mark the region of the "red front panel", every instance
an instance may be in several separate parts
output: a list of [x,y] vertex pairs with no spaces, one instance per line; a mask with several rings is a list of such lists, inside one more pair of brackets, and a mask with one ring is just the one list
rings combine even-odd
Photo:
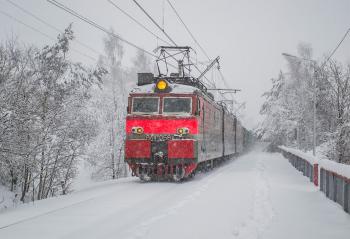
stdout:
[[148,140],[126,140],[125,143],[125,157],[126,159],[131,158],[135,159],[140,158],[150,158],[151,156],[151,142]]
[[173,158],[180,159],[188,159],[195,158],[195,144],[194,140],[172,140],[168,141],[168,157],[169,159]]
[[161,118],[149,118],[151,119],[143,118],[136,118],[128,117],[126,121],[126,130],[127,134],[131,134],[132,127],[143,127],[145,134],[176,134],[178,128],[185,127],[189,129],[191,134],[198,134],[198,124],[196,118],[178,118],[174,117],[165,119]]
[[314,174],[313,181],[315,186],[318,186],[318,181],[319,183],[318,176],[318,171],[319,173],[318,168],[319,165],[317,163],[313,165],[313,171],[314,169],[313,176]]

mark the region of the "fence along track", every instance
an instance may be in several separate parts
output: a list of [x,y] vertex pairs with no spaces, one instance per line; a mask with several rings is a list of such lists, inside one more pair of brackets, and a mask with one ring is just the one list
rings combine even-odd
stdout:
[[325,168],[321,166],[319,170],[319,165],[317,162],[311,163],[307,160],[298,155],[289,152],[283,148],[279,147],[277,151],[283,154],[284,157],[299,171],[303,173],[303,175],[309,178],[311,183],[313,181],[315,186],[319,186],[321,192],[323,192],[327,198],[328,198],[342,206],[345,212],[350,213],[350,179],[344,176]]

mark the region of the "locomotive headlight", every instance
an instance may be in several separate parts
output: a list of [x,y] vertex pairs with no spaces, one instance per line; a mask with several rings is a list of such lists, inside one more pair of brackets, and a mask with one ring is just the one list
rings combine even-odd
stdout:
[[166,81],[162,79],[160,80],[156,83],[156,85],[157,89],[163,91],[161,90],[165,90],[168,86],[168,85],[167,81]]
[[185,127],[181,128],[179,128],[177,129],[177,133],[180,135],[184,135],[189,134],[189,129]]
[[137,134],[143,134],[144,131],[142,127],[132,127],[132,133]]

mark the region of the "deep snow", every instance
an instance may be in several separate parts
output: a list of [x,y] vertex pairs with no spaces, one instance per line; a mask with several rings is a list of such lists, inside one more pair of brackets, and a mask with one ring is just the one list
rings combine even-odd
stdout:
[[311,155],[311,152],[304,152],[300,150],[288,147],[283,146],[279,146],[279,148],[283,150],[291,153],[307,161],[311,164],[319,164],[319,170],[321,167],[327,170],[329,170],[349,179],[350,179],[350,165],[339,163],[329,159],[324,156],[315,156]]
[[22,239],[39,238],[85,238],[121,239],[144,238],[245,238],[249,239],[262,238],[270,239],[291,238],[350,238],[350,217],[335,203],[329,200],[279,154],[263,153],[261,145],[253,151],[218,168],[209,173],[195,175],[195,179],[181,184],[164,182],[160,183],[143,183],[135,178],[131,178],[95,184],[92,186],[69,195],[20,206],[0,214],[0,238]]
[[0,186],[0,213],[4,210],[11,208],[16,206],[18,202],[18,198],[15,195],[15,193],[11,192],[5,187],[1,185]]

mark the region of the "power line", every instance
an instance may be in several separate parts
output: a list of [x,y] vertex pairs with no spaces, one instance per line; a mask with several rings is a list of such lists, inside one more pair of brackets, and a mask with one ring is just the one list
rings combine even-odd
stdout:
[[[48,0],[46,1],[75,17],[83,21],[93,27],[117,39],[136,49],[137,49],[151,56],[152,57],[157,59],[159,57],[154,54],[149,51],[148,51],[125,39],[113,32],[109,31],[105,28],[93,21],[81,15],[75,11],[58,2],[59,1],[52,0]],[[168,64],[168,65],[176,69],[177,69],[177,67],[169,63]]]
[[77,18],[102,31],[105,33],[114,37],[130,46],[131,46],[155,58],[157,58],[157,56],[150,52],[125,39],[118,35],[114,33],[109,31],[105,28],[93,21],[79,14],[75,11],[58,2],[59,1],[51,0],[47,0],[47,2],[48,2],[55,6],[72,15]]
[[141,27],[155,37],[160,40],[164,43],[168,45],[172,45],[171,44],[154,33],[150,30],[144,25],[128,13],[120,7],[117,4],[110,0],[107,0],[107,1],[129,18]]
[[[32,26],[26,23],[25,23],[17,18],[7,13],[0,10],[0,14],[1,14],[24,26],[30,29],[51,40],[55,41],[57,40],[53,37],[47,34]],[[84,53],[79,51],[75,49],[72,49],[72,51],[73,51],[87,58],[88,58],[93,61],[97,61],[97,59]]]
[[[108,2],[118,9],[124,14],[127,16],[140,26],[145,30],[154,36],[158,39],[159,39],[163,42],[170,46],[171,44],[154,33],[150,30],[137,20],[125,11],[122,9],[116,4],[112,1],[111,0],[107,0]],[[174,57],[171,58],[175,59]],[[172,64],[167,63],[170,65]]]
[[171,42],[176,46],[177,46],[177,45],[173,39],[165,32],[164,28],[161,27],[147,12],[136,0],[133,0],[133,1],[144,13],[154,24],[158,27]]
[[210,58],[207,53],[204,49],[199,43],[189,29],[182,19],[181,17],[173,5],[170,1],[171,0],[167,0],[168,3],[175,13],[191,37],[198,46],[202,51],[204,54],[208,59],[210,62]]
[[[142,11],[158,28],[158,29],[162,31],[165,36],[176,46],[178,46],[172,38],[165,32],[164,28],[161,27],[148,13],[136,0],[133,0],[133,1]],[[192,62],[192,60],[189,60],[190,64],[192,64],[199,73],[200,75],[202,72],[197,65]],[[209,82],[208,78],[205,76],[203,77]],[[215,87],[215,84],[214,85]]]
[[[210,62],[210,57],[194,36],[183,20],[180,15],[177,11],[174,6],[170,1],[171,0],[167,0],[168,3],[174,12],[185,28],[186,30],[194,41],[198,46],[204,54],[208,59]],[[225,87],[229,88],[228,84],[219,68],[218,70],[219,72],[222,80],[225,86]],[[206,79],[208,80],[207,77]],[[233,98],[233,95],[232,96]]]
[[[164,28],[161,27],[148,13],[136,0],[133,0],[133,1],[141,10],[157,27],[158,29],[162,31],[165,36],[176,46],[178,46],[172,38],[165,32]],[[190,59],[190,63],[196,68],[199,73],[201,73],[201,71],[196,64],[194,64]],[[203,77],[208,80],[205,76]]]
[[55,39],[49,35],[39,30],[32,26],[27,24],[20,20],[5,12],[0,10],[0,13],[5,16],[16,22],[21,24],[22,25],[23,25],[32,30],[42,35],[51,40],[57,40]]
[[[178,12],[175,8],[173,4],[169,1],[171,0],[167,0],[167,1],[169,5],[172,9],[184,27],[194,41],[204,54],[210,62],[211,60],[209,56],[202,46],[200,44],[196,38],[194,36],[183,20]],[[215,83],[211,82],[210,83],[215,86]],[[199,72],[201,71],[195,66]],[[228,87],[225,82],[224,83],[226,87]],[[222,76],[222,78],[224,82],[224,78]],[[209,81],[206,77],[204,78]],[[221,71],[220,73],[222,74]]]
[[[9,3],[15,7],[19,9],[28,15],[32,17],[43,24],[56,31],[60,33],[64,32],[63,31],[51,24],[47,22],[33,13],[29,11],[22,7],[10,0],[5,0]],[[96,50],[82,42],[76,39],[73,40],[75,41],[82,46],[90,50],[99,55],[104,55],[102,54]]]
[[[118,6],[112,1],[111,0],[107,0],[108,2],[118,9],[127,16],[144,29],[151,34],[165,43],[170,46],[171,44],[160,37],[154,33],[133,17],[125,11]],[[165,33],[164,30],[164,28],[161,28],[146,11],[136,2],[136,3],[143,11],[162,32]],[[173,56],[172,58],[176,60]],[[169,35],[168,37],[170,37]]]
[[[155,58],[159,58],[156,55],[140,47],[129,41],[114,33],[109,31],[105,28],[93,21],[83,16],[59,2],[55,0],[47,0],[49,3],[59,8],[77,18],[102,31],[109,35],[110,35],[131,46]],[[201,72],[197,65],[196,65],[191,62],[190,63],[197,69],[199,73]],[[167,64],[172,67],[177,69],[177,67],[169,63]],[[145,10],[143,10],[145,14],[151,17]],[[153,20],[156,25],[161,29],[162,29],[157,23]],[[163,33],[167,35],[163,29],[162,31]],[[137,3],[135,0],[133,2]],[[205,76],[203,77],[207,79]]]
[[350,28],[349,28],[344,35],[341,40],[337,45],[330,55],[328,57],[324,63],[322,64],[321,69],[323,69],[323,67],[324,67],[327,62],[328,64],[328,62],[338,49],[341,45],[349,33],[350,32]]

